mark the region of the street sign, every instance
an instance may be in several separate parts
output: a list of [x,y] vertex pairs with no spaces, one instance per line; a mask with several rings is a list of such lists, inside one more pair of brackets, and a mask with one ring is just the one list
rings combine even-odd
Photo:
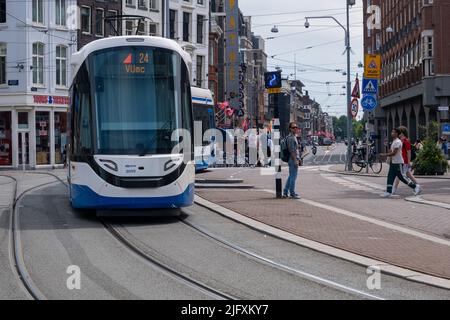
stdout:
[[274,88],[281,88],[282,86],[281,72],[277,71],[275,72],[266,72],[264,76],[265,80],[265,86],[267,89]]
[[363,79],[363,94],[365,95],[369,94],[370,95],[377,95],[378,93],[378,79]]
[[281,88],[271,88],[267,89],[268,94],[277,94],[281,93]]
[[446,123],[442,124],[442,134],[445,135],[450,135],[450,123]]
[[371,111],[375,110],[378,104],[376,96],[370,95],[365,95],[361,101],[361,104],[364,110],[367,111]]
[[357,100],[356,98],[352,100],[351,107],[351,111],[353,118],[356,118],[358,114],[359,107],[359,103],[358,98]]
[[438,109],[438,111],[442,112],[446,112],[449,111],[450,107],[449,109],[449,106],[439,106]]
[[377,79],[381,78],[381,55],[367,54],[365,56],[365,70],[364,77],[367,78],[373,79]]
[[239,109],[237,113],[237,116],[240,117],[244,117],[245,115],[245,113],[243,109]]
[[18,86],[19,84],[19,80],[8,80],[8,86]]
[[354,98],[360,99],[361,98],[360,87],[359,80],[360,79],[356,78],[355,83],[355,85],[351,96]]

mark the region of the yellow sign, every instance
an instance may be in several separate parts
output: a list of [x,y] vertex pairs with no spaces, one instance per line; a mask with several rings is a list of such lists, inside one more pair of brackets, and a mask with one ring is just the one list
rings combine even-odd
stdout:
[[377,79],[381,78],[381,63],[382,65],[381,59],[381,55],[367,54],[365,56],[365,70],[364,77],[367,78],[373,79]]
[[268,90],[267,88],[267,93],[270,94],[277,94],[281,93],[281,88],[269,88]]

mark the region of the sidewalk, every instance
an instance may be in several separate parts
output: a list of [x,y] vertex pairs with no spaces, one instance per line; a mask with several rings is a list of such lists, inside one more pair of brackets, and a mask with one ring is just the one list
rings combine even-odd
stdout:
[[443,278],[450,279],[450,241],[422,234],[418,236],[414,235],[414,231],[408,232],[402,232],[400,228],[393,228],[366,221],[334,211],[325,209],[317,205],[313,205],[308,201],[283,200],[275,199],[273,194],[260,190],[242,192],[238,190],[198,190],[197,195],[207,200],[252,219],[301,237],[373,259],[426,274]]

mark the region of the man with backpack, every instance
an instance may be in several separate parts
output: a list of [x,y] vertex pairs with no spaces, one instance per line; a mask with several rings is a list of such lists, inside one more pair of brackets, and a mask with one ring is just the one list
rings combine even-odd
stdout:
[[290,134],[282,141],[281,148],[282,160],[288,163],[289,167],[289,177],[286,183],[283,194],[283,198],[287,198],[290,196],[291,199],[300,199],[300,197],[295,190],[297,177],[298,175],[299,163],[301,159],[297,140],[296,135],[298,128],[297,124],[294,122],[289,124],[289,130]]

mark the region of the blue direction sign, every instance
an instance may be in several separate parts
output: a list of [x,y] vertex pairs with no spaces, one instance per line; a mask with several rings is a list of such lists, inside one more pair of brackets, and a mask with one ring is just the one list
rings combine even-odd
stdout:
[[364,95],[377,95],[378,93],[378,79],[363,79],[363,89],[362,91]]
[[367,111],[372,111],[376,109],[378,102],[376,96],[370,95],[365,95],[361,101],[361,104],[364,110]]
[[446,135],[450,135],[450,123],[444,123],[442,126],[442,134]]

